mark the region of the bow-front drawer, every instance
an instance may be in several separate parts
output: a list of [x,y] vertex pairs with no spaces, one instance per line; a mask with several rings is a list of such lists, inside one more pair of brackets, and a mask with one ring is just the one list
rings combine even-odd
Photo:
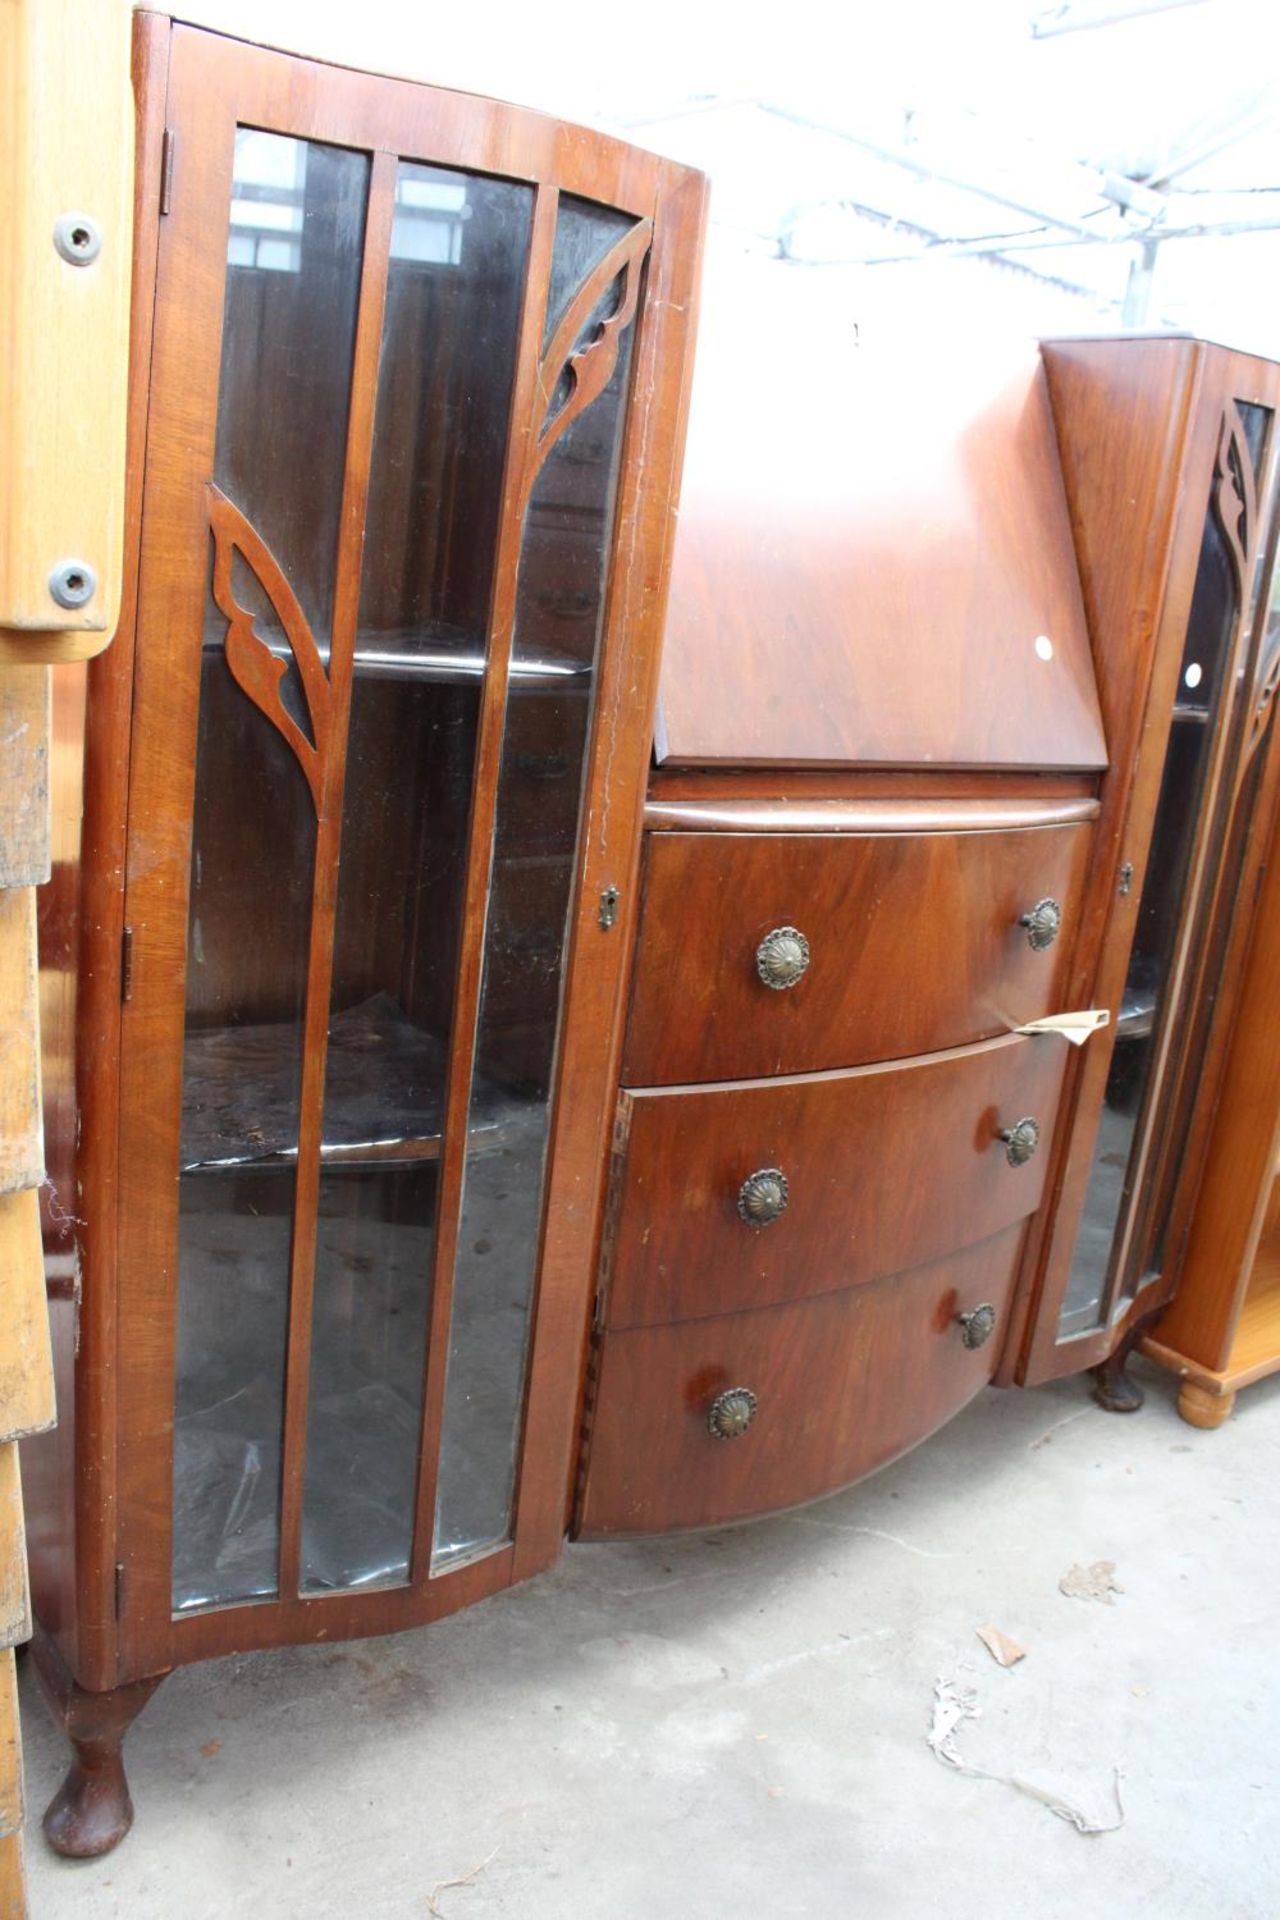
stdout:
[[582,1538],[713,1525],[808,1501],[869,1473],[937,1430],[990,1380],[1001,1348],[1022,1232],[1020,1224],[946,1259],[876,1283],[797,1303],[667,1326],[608,1332],[601,1341],[589,1388],[587,1456],[576,1530]]
[[1002,1038],[961,1050],[868,1068],[755,1083],[624,1093],[620,1100],[607,1222],[603,1308],[609,1326],[640,1326],[785,1302],[866,1283],[920,1265],[1021,1221],[1038,1207],[1067,1049],[1059,1035]]
[[976,831],[765,833],[654,831],[647,838],[643,910],[623,1073],[623,1084],[644,1086],[798,1073],[922,1054],[987,1038],[1061,1009],[1092,827],[1078,823]]

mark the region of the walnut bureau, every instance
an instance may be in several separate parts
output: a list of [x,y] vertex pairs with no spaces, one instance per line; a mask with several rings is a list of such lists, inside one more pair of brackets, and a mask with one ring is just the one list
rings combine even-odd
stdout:
[[[714,289],[689,410],[706,183],[687,169],[523,110],[269,52],[143,14],[136,29],[139,119],[127,609],[109,653],[58,678],[53,783],[59,854],[42,912],[48,1270],[61,1425],[25,1451],[38,1671],[74,1756],[45,1828],[65,1853],[106,1852],[130,1826],[123,1735],[172,1667],[235,1651],[388,1632],[431,1621],[550,1566],[564,1542],[736,1521],[845,1486],[933,1432],[984,1386],[1108,1364],[1167,1296],[1186,1220],[1225,1029],[1277,760],[1257,614],[1273,543],[1275,369],[1184,340],[932,351],[899,362],[794,352],[800,317],[782,299]],[[1036,1022],[1093,1007],[1112,1017],[1078,1052]]]
[[[823,414],[800,374],[775,446],[749,447],[733,410],[741,320],[722,354],[714,282],[704,312],[666,640],[632,980],[606,1204],[575,1528],[583,1538],[703,1525],[808,1500],[877,1468],[952,1417],[1016,1353],[1016,1293],[1028,1228],[1040,1207],[1069,1045],[1060,1034],[1018,1035],[1016,1028],[1066,1010],[1106,755],[1045,372],[1035,351],[895,392],[895,434],[915,450],[911,462],[879,461],[883,367],[823,375]],[[815,418],[861,424],[865,449],[794,426]],[[787,462],[788,491],[780,495],[771,458]]]

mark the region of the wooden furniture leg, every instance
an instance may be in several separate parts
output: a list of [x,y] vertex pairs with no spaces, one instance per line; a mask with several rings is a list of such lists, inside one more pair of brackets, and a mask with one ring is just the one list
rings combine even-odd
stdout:
[[73,1756],[66,1778],[44,1813],[43,1828],[50,1845],[64,1857],[94,1857],[110,1851],[123,1839],[133,1823],[133,1809],[123,1765],[122,1746],[126,1733],[165,1675],[150,1676],[103,1693],[89,1693],[76,1683],[54,1645],[37,1625],[32,1643],[33,1660],[43,1696],[53,1716],[70,1740]]
[[1215,1392],[1189,1379],[1183,1381],[1180,1387],[1178,1402],[1178,1412],[1183,1420],[1195,1427],[1207,1430],[1217,1429],[1228,1420],[1234,1408],[1237,1394],[1233,1391]]
[[1133,1349],[1134,1340],[1126,1339],[1111,1356],[1092,1370],[1094,1382],[1093,1397],[1101,1407],[1114,1413],[1132,1413],[1141,1409],[1145,1400],[1144,1388],[1126,1374],[1127,1362]]

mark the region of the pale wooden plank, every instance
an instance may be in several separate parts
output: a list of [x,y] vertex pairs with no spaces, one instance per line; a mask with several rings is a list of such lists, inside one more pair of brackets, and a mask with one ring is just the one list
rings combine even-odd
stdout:
[[38,1025],[35,894],[31,887],[0,891],[0,1195],[39,1185],[44,1177]]
[[10,1442],[0,1447],[0,1650],[9,1649],[28,1640],[32,1630],[29,1603],[29,1593],[25,1547],[24,1519],[18,1443]]
[[47,880],[50,872],[50,814],[48,776],[50,721],[50,670],[38,667],[11,667],[0,663],[0,889],[34,886]]
[[[6,211],[0,262],[0,660],[43,662],[87,657],[107,643],[118,619],[123,563],[126,399],[131,254],[133,110],[129,80],[131,11],[126,0],[5,0],[0,65],[0,203]],[[51,570],[66,559],[86,562],[96,573],[96,591],[82,608],[60,608],[48,589]],[[55,226],[65,214],[88,216],[101,234],[101,248],[90,264],[72,264],[54,246]]]
[[23,1818],[22,1763],[14,1652],[11,1647],[0,1651],[0,1837],[6,1837],[21,1830]]
[[26,1920],[28,1908],[26,1899],[22,1832],[20,1828],[0,1839],[0,1920]]
[[51,1428],[56,1418],[38,1199],[35,1189],[0,1197],[0,1442],[6,1442]]

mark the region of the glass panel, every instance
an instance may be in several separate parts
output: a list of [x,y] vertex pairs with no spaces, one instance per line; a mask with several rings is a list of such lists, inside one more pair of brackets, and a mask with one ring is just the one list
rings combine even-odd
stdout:
[[603,257],[635,224],[632,216],[568,194],[561,194],[558,202],[556,236],[549,278],[546,324],[544,330],[544,346],[548,343],[576,291]]
[[[231,677],[224,650],[228,619],[210,597],[203,639],[188,933],[177,1316],[173,1603],[178,1611],[276,1591],[284,1361],[301,1056],[316,817],[307,780],[286,738]],[[367,156],[243,130],[237,136],[225,300],[214,479],[278,560],[323,651],[328,644],[368,169]],[[232,589],[268,644],[283,644],[281,619],[245,563],[237,558]],[[296,670],[284,676],[283,700],[306,728]]]
[[[1196,1106],[1194,1092],[1201,1079],[1235,918],[1234,909],[1250,837],[1258,792],[1269,756],[1270,729],[1274,724],[1274,709],[1260,738],[1253,743],[1249,765],[1229,825],[1230,836],[1220,858],[1220,902],[1207,936],[1205,965],[1192,1016],[1192,1029],[1187,1045],[1186,1093],[1181,1100],[1170,1137],[1162,1142],[1161,1186],[1144,1231],[1145,1253],[1134,1265],[1132,1291],[1164,1272],[1169,1254],[1168,1236],[1178,1195],[1181,1171]],[[1257,698],[1269,680],[1269,668],[1280,640],[1280,569],[1274,566],[1275,506],[1272,498],[1261,524],[1269,537],[1262,543],[1264,558],[1255,568],[1250,595],[1250,633],[1257,634],[1238,723],[1245,741],[1255,720]],[[1270,411],[1240,403],[1254,462],[1261,463]],[[1269,586],[1270,590],[1261,623],[1257,617]],[[1174,1249],[1175,1262],[1181,1259],[1180,1247]]]
[[[472,1101],[472,1127],[498,1089],[503,1121],[496,1136],[475,1136],[468,1155],[455,1277],[433,1566],[501,1544],[509,1535],[515,1462],[522,1416],[527,1341],[538,1252],[549,1103],[554,1071],[565,942],[619,461],[632,332],[628,329],[611,382],[554,445],[534,487],[525,524],[518,589],[512,682],[504,737]],[[585,235],[582,202],[560,211],[552,286],[569,282],[583,258],[598,259],[629,224],[607,209],[589,209],[595,226]],[[588,341],[619,298],[612,288],[582,332]]]
[[1104,1318],[1109,1277],[1129,1205],[1159,1032],[1168,1014],[1165,991],[1183,924],[1187,880],[1220,705],[1230,685],[1227,673],[1236,625],[1237,599],[1232,563],[1213,512],[1206,521],[1132,953],[1123,994],[1085,1204],[1059,1330],[1063,1338],[1093,1330]]
[[1237,400],[1236,405],[1241,421],[1253,469],[1255,484],[1260,486],[1268,426],[1271,418],[1271,409],[1255,404]]
[[[521,295],[531,222],[531,188],[411,164],[399,169],[384,327],[360,618],[348,749],[325,1103],[303,1514],[303,1587],[309,1591],[403,1581],[410,1567],[433,1264],[438,1169],[477,728]],[[471,1124],[493,1125],[480,1100]]]
[[[1271,410],[1256,404],[1237,401],[1237,411],[1240,416],[1251,458],[1260,512],[1264,510],[1263,527],[1269,527],[1271,522],[1271,508],[1263,510],[1262,481],[1272,414]],[[1251,634],[1254,630],[1262,596],[1270,581],[1269,567],[1265,562],[1254,567],[1248,614],[1248,629]],[[1269,629],[1263,644],[1263,659],[1269,657]],[[1251,542],[1255,552],[1261,551],[1261,545],[1256,538]]]

